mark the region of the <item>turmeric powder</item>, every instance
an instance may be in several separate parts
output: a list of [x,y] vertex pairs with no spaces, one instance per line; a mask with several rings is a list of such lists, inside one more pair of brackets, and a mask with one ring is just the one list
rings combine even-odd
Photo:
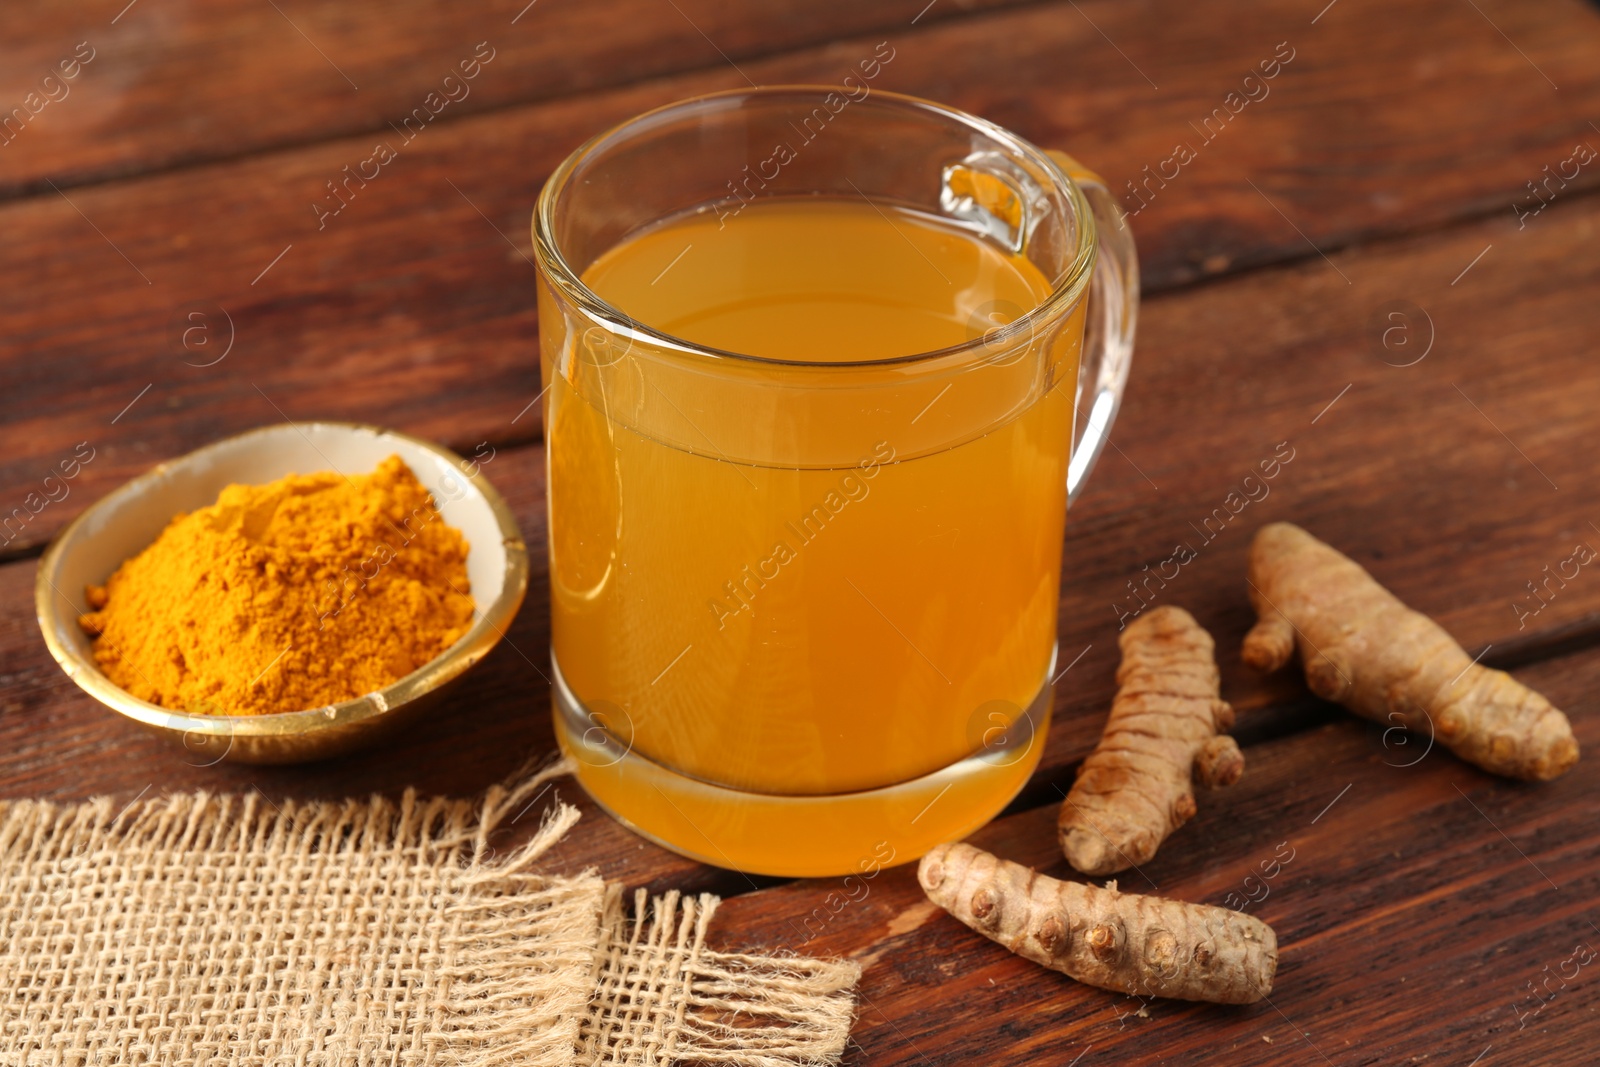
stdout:
[[174,518],[153,544],[123,563],[104,586],[87,590],[92,611],[79,620],[84,631],[95,636],[94,656],[109,679],[139,698],[169,709],[228,715],[254,715],[315,708],[365,695],[394,682],[443,652],[470,627],[474,610],[465,564],[468,546],[461,533],[444,522],[427,491],[398,456],[390,456],[370,474],[349,477],[333,472],[289,476],[264,486],[229,485],[213,505]]

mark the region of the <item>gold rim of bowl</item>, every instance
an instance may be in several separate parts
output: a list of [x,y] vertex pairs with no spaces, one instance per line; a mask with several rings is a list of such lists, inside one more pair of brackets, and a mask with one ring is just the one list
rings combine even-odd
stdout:
[[256,715],[213,715],[170,710],[137,698],[107,679],[92,658],[58,640],[54,629],[60,621],[59,601],[69,599],[55,588],[50,577],[74,534],[108,504],[144,492],[172,466],[192,461],[226,445],[281,430],[276,426],[262,427],[213,442],[179,458],[163,462],[96,501],[57,535],[41,558],[35,584],[36,613],[44,639],[54,659],[80,688],[114,711],[162,732],[179,735],[182,740],[220,738],[235,739],[298,738],[376,720],[447,685],[481,660],[502,637],[524,600],[528,579],[528,553],[510,508],[479,470],[470,474],[463,458],[448,449],[412,435],[367,424],[321,421],[296,425],[308,427],[333,427],[401,440],[443,459],[484,497],[497,523],[507,559],[499,595],[487,605],[480,606],[477,618],[465,634],[439,656],[382,689],[354,699],[314,709]]

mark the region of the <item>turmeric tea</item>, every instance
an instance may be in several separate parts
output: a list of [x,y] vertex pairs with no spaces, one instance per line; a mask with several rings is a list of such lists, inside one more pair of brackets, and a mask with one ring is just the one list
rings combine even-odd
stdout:
[[365,695],[400,679],[449,648],[471,626],[474,610],[466,568],[468,544],[441,516],[428,492],[398,456],[390,456],[370,474],[347,477],[334,471],[290,476],[266,485],[229,485],[209,507],[175,517],[151,546],[124,562],[104,585],[87,590],[91,610],[79,623],[94,638],[94,658],[111,681],[143,700],[174,710],[229,715],[252,715],[311,709]]

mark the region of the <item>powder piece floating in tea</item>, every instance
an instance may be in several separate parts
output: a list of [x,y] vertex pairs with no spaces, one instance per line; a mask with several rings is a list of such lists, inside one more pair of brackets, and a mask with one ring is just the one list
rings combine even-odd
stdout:
[[334,471],[290,476],[264,486],[229,485],[214,505],[175,517],[154,543],[122,565],[104,586],[87,590],[92,612],[79,619],[84,631],[96,636],[93,655],[110,680],[140,698],[169,709],[231,715],[276,713],[321,707],[379,690],[442,653],[469,628],[474,610],[465,563],[469,545],[443,518],[427,491],[398,456],[390,456],[370,474],[347,477]]

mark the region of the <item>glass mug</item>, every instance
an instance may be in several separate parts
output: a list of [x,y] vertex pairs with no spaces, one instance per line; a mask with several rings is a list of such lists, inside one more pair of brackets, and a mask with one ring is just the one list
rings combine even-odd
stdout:
[[961,111],[889,92],[801,86],[731,91],[679,102],[630,120],[582,145],[546,182],[534,215],[547,466],[554,717],[558,741],[593,799],[629,827],[675,851],[717,866],[790,877],[872,872],[974,831],[1009,803],[1038,764],[1050,715],[1065,513],[1106,441],[1129,368],[1139,287],[1133,240],[1103,182],[1071,160]]

